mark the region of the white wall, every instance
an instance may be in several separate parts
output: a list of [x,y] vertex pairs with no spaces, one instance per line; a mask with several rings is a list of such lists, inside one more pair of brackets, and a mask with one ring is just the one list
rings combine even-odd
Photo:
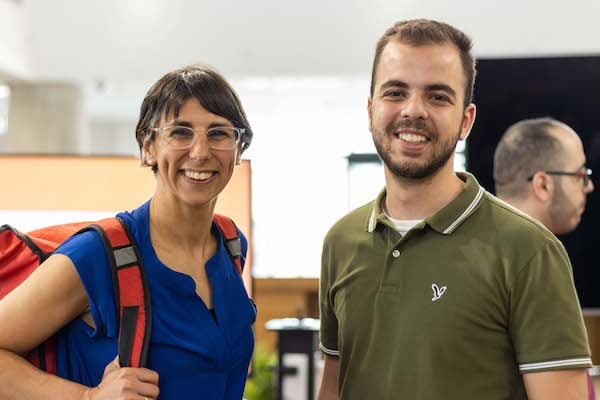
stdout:
[[30,55],[31,45],[29,41],[30,37],[30,19],[27,10],[27,2],[11,0],[0,0],[0,81],[12,79],[28,79],[31,75],[31,64]]
[[249,80],[234,83],[243,101],[256,137],[246,155],[252,162],[252,176],[254,243],[255,254],[253,272],[257,276],[319,276],[320,254],[323,237],[333,222],[348,211],[347,155],[353,152],[374,150],[367,127],[366,103],[368,84],[367,80],[317,79],[303,79]]

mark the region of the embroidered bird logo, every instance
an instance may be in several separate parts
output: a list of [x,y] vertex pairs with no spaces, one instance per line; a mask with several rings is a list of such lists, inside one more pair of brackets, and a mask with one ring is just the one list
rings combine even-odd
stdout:
[[434,283],[431,286],[433,293],[432,301],[435,301],[441,298],[442,294],[443,295],[447,288],[446,286],[438,287],[438,285]]

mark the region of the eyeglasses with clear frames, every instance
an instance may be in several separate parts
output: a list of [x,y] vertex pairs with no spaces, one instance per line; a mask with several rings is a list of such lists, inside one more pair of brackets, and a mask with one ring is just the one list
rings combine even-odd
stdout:
[[214,150],[231,150],[237,147],[240,141],[242,135],[246,129],[236,127],[220,126],[211,127],[205,131],[198,131],[191,127],[175,125],[149,129],[151,131],[158,132],[168,147],[179,150],[183,150],[191,148],[194,144],[198,136],[202,134],[206,135],[206,140],[209,147]]
[[[583,166],[580,170],[574,172],[562,171],[542,171],[549,175],[568,176],[573,176],[582,179],[583,188],[587,187],[591,180],[592,170]],[[530,181],[533,179],[533,175],[526,180]]]

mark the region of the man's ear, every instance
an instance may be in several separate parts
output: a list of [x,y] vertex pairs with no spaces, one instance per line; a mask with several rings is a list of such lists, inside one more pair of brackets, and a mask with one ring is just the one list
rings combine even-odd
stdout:
[[464,109],[463,117],[459,139],[464,141],[470,133],[475,121],[476,115],[476,107],[472,102]]
[[367,100],[368,121],[369,125],[369,130],[370,130],[372,119],[372,97],[369,96]]
[[534,174],[531,183],[531,189],[535,197],[542,202],[546,203],[552,200],[554,189],[554,182],[551,176],[542,171],[538,171],[538,172]]

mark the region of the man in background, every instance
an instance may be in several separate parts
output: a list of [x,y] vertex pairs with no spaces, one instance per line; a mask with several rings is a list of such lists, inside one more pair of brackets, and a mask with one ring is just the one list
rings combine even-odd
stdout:
[[384,163],[385,187],[375,200],[345,216],[332,227],[324,240],[320,287],[321,349],[326,355],[319,399],[434,400],[506,399],[517,400],[586,400],[587,391],[585,368],[592,366],[586,334],[567,255],[559,241],[536,221],[520,213],[485,191],[471,174],[454,172],[454,153],[457,142],[467,138],[475,119],[475,105],[471,102],[475,72],[471,41],[464,33],[447,24],[428,20],[414,20],[395,23],[377,42],[367,107],[370,130],[377,150]]
[[[562,122],[548,117],[522,120],[509,127],[497,145],[494,157],[494,182],[497,196],[513,206],[538,220],[555,235],[570,233],[578,226],[585,208],[587,195],[595,189],[590,176],[592,171],[585,166],[586,162],[582,142],[574,130]],[[589,399],[595,399],[595,391],[590,376],[588,379]]]
[[524,119],[514,124],[505,132],[496,149],[494,159],[494,176],[496,195],[513,206],[538,220],[555,235],[565,234],[573,231],[578,225],[585,208],[587,195],[595,189],[591,179],[591,171],[585,167],[586,161],[581,140],[574,130],[563,123],[551,118]]

